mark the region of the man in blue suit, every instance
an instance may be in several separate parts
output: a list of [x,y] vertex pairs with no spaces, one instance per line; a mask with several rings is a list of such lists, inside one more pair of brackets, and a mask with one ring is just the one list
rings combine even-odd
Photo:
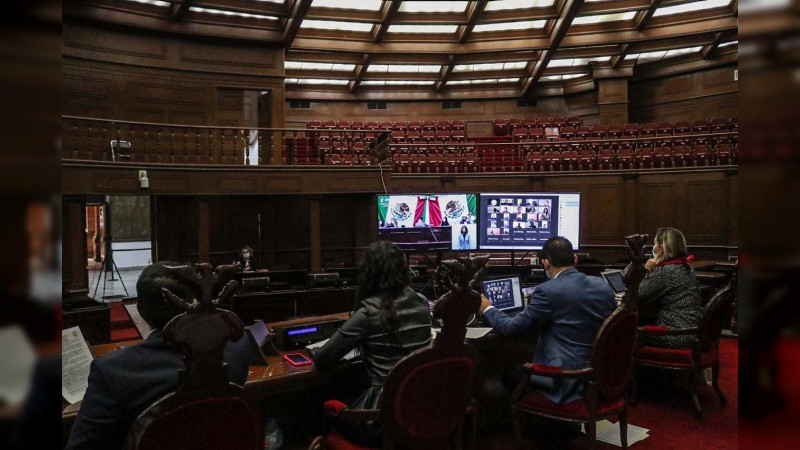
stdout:
[[[580,369],[588,366],[593,344],[599,329],[606,318],[610,316],[616,307],[613,290],[602,278],[588,276],[576,270],[577,257],[570,241],[563,237],[553,237],[547,241],[539,255],[549,280],[534,289],[531,300],[522,312],[513,318],[494,308],[486,297],[482,296],[481,310],[486,321],[502,335],[512,337],[538,332],[539,336],[532,363],[571,369]],[[532,381],[548,399],[561,405],[584,397],[585,384],[579,380],[563,380],[537,376]]]
[[[137,282],[137,308],[141,316],[154,330],[143,343],[121,348],[105,356],[92,361],[89,376],[89,384],[70,434],[66,449],[121,449],[133,422],[146,408],[165,395],[176,390],[179,382],[178,370],[184,367],[181,353],[175,348],[168,346],[162,339],[161,331],[166,324],[182,311],[164,298],[162,287],[188,301],[195,297],[190,287],[169,275],[165,267],[177,263],[156,263],[144,269]],[[243,386],[248,374],[249,342],[244,334],[237,342],[228,342],[224,357],[227,367],[229,381]]]

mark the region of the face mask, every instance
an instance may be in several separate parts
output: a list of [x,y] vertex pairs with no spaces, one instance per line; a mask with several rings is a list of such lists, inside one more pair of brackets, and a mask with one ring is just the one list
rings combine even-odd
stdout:
[[250,257],[250,253],[248,252],[244,252],[242,255],[244,259],[249,259]]

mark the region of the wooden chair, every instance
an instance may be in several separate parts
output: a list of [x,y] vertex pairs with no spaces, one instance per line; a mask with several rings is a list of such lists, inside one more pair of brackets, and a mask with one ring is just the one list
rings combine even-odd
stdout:
[[[175,392],[167,394],[143,412],[132,425],[125,444],[125,450],[163,450],[179,448],[189,448],[197,450],[232,448],[247,450],[263,449],[262,419],[252,400],[241,387],[227,381],[227,371],[223,355],[226,342],[242,337],[243,327],[238,317],[229,311],[217,309],[214,305],[227,302],[238,287],[238,282],[230,281],[238,268],[234,266],[220,266],[213,273],[209,264],[199,264],[194,268],[187,266],[173,268],[173,273],[187,283],[196,287],[195,292],[203,294],[190,304],[165,289],[165,298],[186,311],[172,319],[163,329],[164,340],[180,349],[187,367],[179,372],[179,387]],[[212,300],[212,292],[220,291],[219,298]]]
[[531,414],[558,420],[586,424],[586,432],[593,448],[596,437],[596,420],[615,417],[619,418],[622,448],[627,449],[627,404],[625,393],[632,374],[638,316],[636,305],[638,287],[645,274],[642,257],[633,256],[637,253],[641,255],[641,250],[646,240],[647,235],[633,235],[626,238],[632,258],[631,264],[625,269],[624,274],[627,288],[620,306],[603,322],[593,345],[589,367],[575,370],[566,370],[562,368],[528,363],[523,366],[525,373],[553,378],[586,380],[587,386],[585,398],[560,405],[552,401],[530,385],[529,378],[523,377],[512,395],[513,401],[512,407],[514,431],[517,437],[521,437],[519,418],[520,414]]
[[[738,269],[731,276],[729,284],[712,298],[705,307],[698,327],[683,329],[671,329],[661,326],[646,326],[638,328],[640,342],[635,355],[636,366],[647,367],[675,371],[689,372],[693,380],[690,393],[696,416],[702,419],[702,410],[697,396],[696,387],[703,378],[703,372],[707,367],[712,369],[712,385],[723,407],[727,402],[718,384],[719,374],[719,356],[718,351],[720,335],[723,328],[730,323],[733,301],[737,294],[738,278]],[[696,343],[689,349],[659,347],[643,343],[643,339],[649,336],[676,336],[687,335],[696,336]]]
[[[382,392],[379,410],[353,410],[336,400],[325,402],[326,416],[330,421],[357,421],[380,420],[383,425],[383,449],[404,448],[461,448],[464,416],[472,418],[471,431],[475,431],[475,411],[469,400],[475,387],[477,365],[477,353],[475,348],[465,342],[466,325],[478,311],[481,297],[473,290],[488,261],[488,256],[481,257],[444,261],[437,280],[449,291],[437,300],[433,308],[433,319],[442,321],[442,329],[431,347],[418,350],[403,359],[392,369]],[[334,425],[332,431],[315,439],[310,445],[309,450],[359,449],[363,448],[352,443],[336,430]]]

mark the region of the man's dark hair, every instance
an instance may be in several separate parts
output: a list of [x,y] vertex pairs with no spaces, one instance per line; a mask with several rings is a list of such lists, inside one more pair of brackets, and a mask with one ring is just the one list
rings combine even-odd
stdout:
[[552,266],[557,267],[568,267],[574,265],[573,247],[570,241],[564,237],[560,236],[550,238],[546,241],[539,255],[540,259],[547,259]]
[[142,318],[154,329],[161,329],[174,317],[184,311],[165,298],[162,288],[167,288],[175,295],[188,301],[194,298],[195,294],[189,286],[170,275],[166,266],[180,266],[184,264],[173,262],[158,262],[145,268],[139,277],[136,286],[138,299],[137,304],[137,309]]

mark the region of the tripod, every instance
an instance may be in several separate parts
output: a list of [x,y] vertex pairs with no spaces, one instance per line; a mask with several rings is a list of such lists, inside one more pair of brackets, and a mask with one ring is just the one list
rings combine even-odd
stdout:
[[[105,296],[106,288],[106,284],[109,272],[111,276],[110,281],[119,281],[121,284],[125,293],[125,297],[130,297],[119,270],[113,258],[113,253],[111,231],[111,217],[109,203],[105,202],[103,206],[105,210],[105,243],[104,241],[105,255],[95,285],[94,292],[92,296],[95,299],[98,291],[101,277],[103,280],[103,287],[101,299],[116,298],[118,296]],[[114,278],[115,272],[118,278]]]

